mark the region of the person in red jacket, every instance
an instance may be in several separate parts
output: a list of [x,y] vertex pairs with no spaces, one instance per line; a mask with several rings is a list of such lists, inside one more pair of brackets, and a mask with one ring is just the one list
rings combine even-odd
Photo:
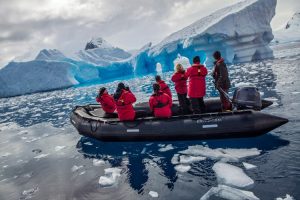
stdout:
[[193,112],[194,114],[198,114],[202,112],[205,112],[205,105],[203,99],[203,98],[206,94],[206,85],[205,78],[208,72],[205,66],[201,64],[200,63],[200,57],[196,55],[193,59],[193,65],[187,69],[186,73],[186,77],[188,77],[189,81],[188,91],[188,95],[190,98],[191,103]]
[[189,105],[189,101],[187,98],[187,78],[185,74],[185,71],[182,65],[181,64],[177,64],[175,68],[176,72],[172,75],[171,79],[175,84],[175,89],[177,93],[180,108],[180,112],[186,114],[190,112]]
[[114,95],[114,97],[116,104],[118,115],[120,121],[131,121],[135,119],[136,114],[132,104],[135,102],[136,102],[136,98],[132,92],[130,91],[128,87],[126,88],[124,84],[125,83],[119,83],[116,91]]
[[172,113],[171,110],[172,104],[172,100],[170,96],[160,90],[160,86],[158,83],[154,83],[153,86],[154,94],[150,97],[149,102],[150,109],[154,114],[155,117],[160,118],[167,118],[171,117]]
[[156,77],[155,75],[156,84],[157,82],[160,86],[162,92],[167,94],[168,95],[172,98],[171,90],[170,89],[168,85],[162,80],[161,81],[161,76],[157,75]]
[[96,96],[96,101],[101,104],[102,108],[103,109],[105,113],[104,117],[112,117],[116,116],[114,112],[116,109],[116,105],[114,100],[112,96],[108,94],[108,93],[105,87],[102,87],[99,91],[97,98]]

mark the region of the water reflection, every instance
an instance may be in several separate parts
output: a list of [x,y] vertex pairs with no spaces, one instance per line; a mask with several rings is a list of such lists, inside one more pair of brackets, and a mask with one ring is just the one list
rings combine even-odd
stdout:
[[[79,140],[76,146],[77,149],[85,158],[90,159],[94,158],[98,159],[102,159],[110,163],[114,167],[121,167],[123,159],[128,160],[127,170],[128,181],[131,187],[139,193],[143,192],[144,187],[149,179],[149,168],[147,168],[149,161],[154,162],[160,169],[163,177],[168,178],[167,186],[171,191],[174,187],[174,185],[178,179],[178,174],[171,161],[173,156],[180,151],[187,149],[187,147],[200,144],[204,144],[213,149],[220,148],[226,149],[227,148],[239,149],[241,148],[245,149],[256,148],[263,151],[260,156],[269,151],[280,148],[289,144],[289,141],[281,139],[280,137],[270,134],[266,134],[262,136],[251,138],[230,139],[224,140],[189,141],[177,142],[152,143],[142,142],[102,142],[91,138],[83,137]],[[188,173],[201,178],[200,184],[208,185],[212,186],[215,181],[215,177],[212,168],[215,161],[208,159],[207,160],[192,164],[192,168]],[[161,146],[165,145],[170,144],[175,148],[165,152],[160,151]]]

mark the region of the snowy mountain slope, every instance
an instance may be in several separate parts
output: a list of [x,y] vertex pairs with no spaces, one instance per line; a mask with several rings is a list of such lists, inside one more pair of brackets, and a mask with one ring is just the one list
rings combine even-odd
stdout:
[[300,41],[300,12],[298,12],[293,15],[293,16],[287,23],[285,27],[281,29],[274,32],[274,40],[271,42],[278,43],[284,43],[291,42]]
[[93,39],[89,42],[86,45],[85,50],[79,50],[81,51],[75,53],[75,55],[71,58],[73,59],[85,62],[96,65],[105,66],[109,65],[110,63],[122,60],[129,58],[131,54],[117,47],[114,47],[102,38],[96,38],[98,39]]

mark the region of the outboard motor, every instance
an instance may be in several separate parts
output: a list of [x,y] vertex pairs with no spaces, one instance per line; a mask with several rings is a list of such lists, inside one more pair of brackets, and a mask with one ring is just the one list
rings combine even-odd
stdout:
[[262,103],[260,94],[257,88],[252,86],[244,86],[246,87],[241,87],[236,89],[233,96],[233,101],[234,107],[235,105],[238,110],[246,109],[261,110],[262,106]]

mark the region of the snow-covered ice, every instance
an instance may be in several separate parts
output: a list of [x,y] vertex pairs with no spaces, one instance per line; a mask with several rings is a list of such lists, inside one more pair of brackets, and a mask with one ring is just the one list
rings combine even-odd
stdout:
[[179,153],[189,155],[197,156],[201,156],[216,160],[228,161],[235,162],[242,158],[259,155],[261,151],[255,148],[247,149],[229,149],[231,148],[224,149],[220,148],[212,149],[206,146],[199,145],[195,145],[193,146],[189,146],[188,149],[179,152]]
[[280,197],[276,198],[276,200],[296,200],[291,196],[292,195],[286,194],[286,196],[282,198]]
[[250,170],[258,167],[254,165],[249,163],[244,162],[242,163],[246,170]]
[[100,177],[99,182],[100,185],[105,187],[107,186],[111,186],[117,183],[118,179],[121,175],[121,172],[122,170],[118,168],[106,168],[108,169],[104,169],[104,173],[105,175]]
[[153,191],[149,191],[149,193],[148,193],[151,197],[156,198],[159,196],[157,192]]
[[255,196],[253,192],[243,190],[234,188],[229,186],[223,185],[218,185],[217,187],[213,187],[199,199],[202,200],[208,200],[212,198],[210,197],[216,196],[214,197],[219,197],[223,199],[232,200],[258,200],[260,199],[256,196]]
[[105,164],[105,161],[100,159],[93,159],[93,165],[96,166],[101,166]]
[[206,159],[206,157],[198,156],[194,156],[182,155],[180,156],[179,157],[179,162],[183,164],[190,164],[195,162],[202,161]]
[[246,175],[242,169],[235,166],[231,165],[227,163],[220,162],[216,162],[212,168],[216,174],[218,181],[220,184],[224,184],[230,186],[241,188],[244,188],[252,186],[254,183],[254,181],[247,175]]
[[179,172],[184,173],[190,170],[191,168],[191,166],[189,165],[184,165],[180,164],[175,166],[175,170]]
[[39,155],[34,157],[35,159],[39,159],[47,157],[49,154],[41,154]]
[[163,152],[165,152],[173,149],[175,148],[171,145],[173,144],[170,144],[166,145],[166,146],[159,149],[158,151]]
[[75,172],[84,167],[81,165],[80,166],[74,165],[71,169],[72,172]]
[[55,151],[61,151],[61,150],[66,148],[66,146],[56,146],[55,149]]

